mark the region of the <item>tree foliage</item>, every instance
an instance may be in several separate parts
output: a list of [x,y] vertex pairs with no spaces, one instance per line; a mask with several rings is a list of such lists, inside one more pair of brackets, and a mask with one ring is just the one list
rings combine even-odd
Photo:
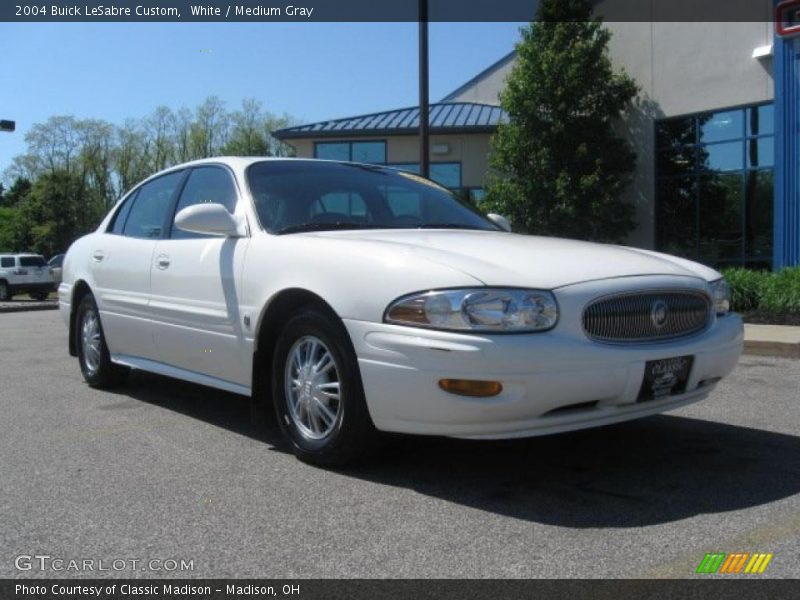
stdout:
[[6,183],[13,182],[0,197],[0,249],[33,250],[48,255],[64,251],[74,239],[91,230],[122,194],[144,178],[169,166],[190,160],[227,154],[265,156],[284,156],[289,154],[289,147],[272,138],[271,132],[294,123],[289,116],[278,117],[266,111],[257,99],[245,99],[238,110],[228,110],[221,99],[212,95],[195,109],[181,108],[176,111],[161,105],[143,119],[130,119],[118,126],[99,119],[78,119],[72,116],[54,116],[44,122],[33,125],[26,135],[26,152],[14,158],[5,175]]
[[635,156],[630,145],[615,132],[617,121],[637,93],[636,83],[624,73],[614,71],[608,53],[610,34],[592,14],[589,0],[542,0],[536,21],[524,28],[517,48],[517,59],[501,97],[502,105],[509,117],[493,138],[491,164],[493,173],[487,187],[486,209],[509,216],[516,229],[524,232],[602,241],[620,241],[634,228],[634,207],[620,198],[635,166]]

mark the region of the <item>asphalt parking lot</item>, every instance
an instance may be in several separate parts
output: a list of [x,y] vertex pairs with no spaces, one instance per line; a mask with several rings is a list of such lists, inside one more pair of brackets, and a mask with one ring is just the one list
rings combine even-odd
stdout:
[[[247,399],[146,374],[135,373],[128,387],[113,392],[92,390],[82,382],[76,361],[66,354],[66,333],[57,311],[0,314],[0,416],[0,576],[98,576],[94,574],[15,569],[17,555],[43,554],[64,559],[192,560],[194,570],[174,575],[201,577],[691,577],[706,552],[770,552],[775,554],[763,577],[800,577],[800,361],[748,356],[708,400],[665,416],[590,431],[514,442],[471,442],[405,437],[392,442],[377,460],[344,472],[328,472],[299,463],[275,433],[251,426]],[[162,577],[165,572],[124,570],[106,575]]]

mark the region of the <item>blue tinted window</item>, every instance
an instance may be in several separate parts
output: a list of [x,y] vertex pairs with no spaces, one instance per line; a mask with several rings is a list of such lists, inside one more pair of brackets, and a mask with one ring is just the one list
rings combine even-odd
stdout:
[[317,142],[315,145],[315,158],[342,161],[348,161],[379,164],[386,164],[386,142],[382,141],[365,141],[363,142]]
[[774,167],[774,136],[763,138],[751,139],[746,142],[748,167]]
[[743,166],[743,145],[741,141],[737,141],[703,146],[700,151],[705,160],[701,167],[711,170],[720,171],[741,170]]
[[386,163],[386,146],[385,142],[354,142],[352,145],[352,155],[351,160],[355,162],[382,164]]
[[657,245],[659,250],[688,257],[716,267],[743,265],[765,268],[771,267],[774,146],[774,108],[772,103],[668,119],[656,123],[657,153],[656,213]]
[[333,160],[350,161],[350,147],[348,143],[326,143],[317,143],[315,147],[315,157],[321,159]]
[[744,131],[743,110],[733,110],[715,113],[711,115],[700,118],[700,141],[705,143],[733,139],[742,137]]
[[430,179],[445,187],[452,189],[458,189],[461,185],[461,167],[460,163],[432,163],[430,166]]
[[746,111],[748,120],[747,123],[747,136],[766,135],[774,134],[774,106],[772,104],[748,108]]

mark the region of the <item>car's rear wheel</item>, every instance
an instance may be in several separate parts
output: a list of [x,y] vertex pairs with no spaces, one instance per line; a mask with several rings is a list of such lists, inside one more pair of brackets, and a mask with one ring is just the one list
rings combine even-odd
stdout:
[[112,363],[104,335],[99,313],[94,299],[91,294],[86,294],[81,299],[77,309],[75,326],[76,346],[78,350],[78,358],[83,377],[90,386],[99,388],[112,386],[123,382],[130,369]]
[[6,301],[11,300],[11,295],[10,288],[7,282],[3,281],[0,281],[0,301]]
[[343,326],[325,313],[313,308],[297,313],[287,321],[279,337],[273,358],[272,373],[273,396],[279,425],[291,443],[298,458],[307,462],[324,466],[340,466],[364,457],[369,449],[374,446],[378,438],[367,409],[355,355]]

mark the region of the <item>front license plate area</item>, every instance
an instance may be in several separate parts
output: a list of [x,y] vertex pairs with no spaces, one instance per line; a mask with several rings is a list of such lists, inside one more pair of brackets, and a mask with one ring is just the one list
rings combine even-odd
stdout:
[[682,356],[650,361],[646,362],[642,384],[638,397],[637,402],[647,401],[684,393],[686,389],[693,362],[693,356]]

